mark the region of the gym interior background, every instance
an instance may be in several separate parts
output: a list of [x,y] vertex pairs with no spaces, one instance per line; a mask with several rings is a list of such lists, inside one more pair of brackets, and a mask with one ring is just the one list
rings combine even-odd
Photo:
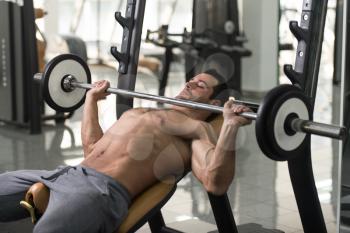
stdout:
[[[215,58],[225,67],[224,71],[234,77],[231,86],[235,87],[237,97],[245,100],[257,102],[274,86],[284,83],[291,83],[282,70],[285,64],[295,64],[297,41],[289,29],[289,22],[293,20],[300,21],[303,1],[271,0],[257,1],[251,0],[231,1],[237,3],[237,24],[233,26],[239,27],[240,35],[239,53],[234,59],[211,44],[205,44],[200,48],[186,48],[180,45],[187,32],[193,29],[194,13],[193,1],[181,0],[148,0],[146,5],[136,85],[136,91],[173,97],[180,89],[198,63],[210,66]],[[58,54],[69,53],[77,54],[87,61],[91,70],[93,80],[108,79],[112,86],[117,86],[118,63],[110,52],[111,45],[120,48],[122,39],[123,29],[116,21],[114,17],[116,11],[125,12],[127,0],[60,0],[54,1],[34,0],[34,7],[43,9],[44,13],[37,11],[35,23],[35,37],[37,45],[38,71],[43,69],[43,65]],[[242,229],[250,224],[259,224],[265,228],[279,230],[290,233],[303,232],[286,162],[271,161],[260,150],[256,142],[254,124],[241,129],[239,138],[235,179],[230,188],[228,195],[238,229]],[[82,149],[80,136],[81,108],[71,114],[57,113],[42,102],[39,107],[41,112],[40,133],[31,135],[27,120],[30,110],[26,109],[25,117],[21,120],[19,107],[29,104],[10,93],[11,101],[2,93],[1,112],[12,112],[17,114],[0,114],[2,121],[0,129],[0,172],[22,169],[52,169],[62,164],[77,165],[82,159]],[[346,209],[348,190],[346,175],[347,160],[346,147],[336,140],[313,135],[311,144],[313,167],[318,194],[328,232],[350,232],[350,216]],[[341,77],[341,62],[343,47],[342,39],[343,1],[329,0],[328,5],[314,115],[314,120],[326,123],[341,124],[346,109],[344,97],[345,82]],[[167,225],[184,232],[208,232],[216,230],[216,225],[207,194],[193,176],[189,174],[181,180],[175,193],[162,210]],[[111,96],[106,100],[99,103],[100,122],[103,129],[107,129],[116,119],[116,96]],[[24,220],[14,223],[0,225],[0,232],[31,232],[32,226],[29,220]],[[0,22],[2,36],[11,31],[11,36],[18,38],[23,32],[14,29],[17,22],[15,13],[9,26]],[[207,6],[208,22],[217,16],[222,9],[216,8],[213,0],[203,0],[203,5]],[[218,51],[188,65],[192,57],[203,54],[203,47],[211,46]],[[156,103],[144,100],[134,99],[134,107],[158,107]],[[172,36],[170,44],[158,44],[162,39],[161,30],[182,36]],[[15,63],[16,76],[29,70],[24,66]],[[231,26],[219,21],[208,26],[214,27],[215,23],[229,32]],[[22,8],[20,1],[0,1],[0,4],[14,4]],[[215,27],[209,35],[216,35],[220,40],[228,36],[215,32]],[[15,58],[20,51],[13,45],[10,52]],[[146,224],[137,232],[151,232]],[[0,17],[6,17],[5,13],[6,9],[2,5]],[[168,83],[159,88],[166,75]],[[198,28],[204,27],[202,22],[197,18]],[[3,68],[2,81],[4,82],[5,72]],[[21,81],[12,81],[13,86]],[[226,4],[227,0],[219,0]],[[167,64],[166,59],[172,60]],[[3,67],[5,60],[3,55]]]

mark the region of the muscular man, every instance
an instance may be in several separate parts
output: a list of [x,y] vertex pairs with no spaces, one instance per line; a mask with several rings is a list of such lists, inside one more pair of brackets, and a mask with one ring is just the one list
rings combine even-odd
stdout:
[[[109,86],[108,81],[100,81],[95,83],[94,88],[88,91],[84,108],[81,132],[84,155],[84,159],[80,165],[75,167],[60,167],[54,171],[17,171],[0,174],[0,221],[9,221],[27,217],[27,213],[19,207],[19,202],[23,197],[29,186],[37,182],[43,182],[50,190],[50,200],[46,211],[34,228],[34,233],[69,232],[114,232],[119,226],[126,214],[131,200],[152,184],[170,175],[182,175],[190,169],[203,185],[207,191],[217,195],[225,193],[234,177],[235,155],[235,140],[238,128],[250,122],[237,114],[249,110],[247,107],[236,105],[231,101],[225,102],[223,115],[224,119],[221,131],[218,138],[209,124],[205,122],[211,113],[203,110],[197,110],[176,106],[169,109],[156,109],[140,108],[132,109],[124,113],[119,120],[104,133],[99,124],[97,102],[108,95],[105,91]],[[218,105],[224,101],[217,96],[226,86],[222,84],[218,74],[213,71],[209,71],[198,75],[188,82],[176,98]]]

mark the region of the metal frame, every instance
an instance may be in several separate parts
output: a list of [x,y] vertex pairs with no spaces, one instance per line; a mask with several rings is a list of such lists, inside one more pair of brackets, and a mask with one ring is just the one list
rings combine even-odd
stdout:
[[[286,65],[284,68],[286,74],[293,84],[300,87],[310,99],[312,113],[313,112],[317,86],[320,60],[322,48],[323,37],[327,8],[327,0],[320,0],[316,1],[308,0],[304,0],[303,4],[301,22],[299,27],[296,22],[291,22],[290,25],[291,30],[299,42],[298,45],[294,71],[291,65]],[[311,153],[311,145],[310,134],[306,139],[309,146],[304,149],[303,153],[294,159],[288,161],[288,165],[290,176],[304,231],[307,233],[326,233],[327,231],[316,187],[312,168]]]
[[[124,62],[124,66],[126,67],[125,74],[122,68],[123,62],[120,65],[120,71],[118,79],[118,88],[128,90],[134,90],[136,81],[137,70],[139,55],[143,22],[146,0],[128,0],[126,12],[127,18],[124,18],[130,22],[132,22],[129,27],[125,29],[126,25],[125,22],[121,16],[116,17],[122,25],[124,27],[124,31],[122,43],[122,49],[123,53],[118,53],[115,48],[112,47],[112,53],[120,62],[122,57],[128,56],[128,60]],[[127,110],[133,107],[133,100],[128,98],[120,97],[117,98],[116,107],[117,116],[118,118]],[[134,14],[130,15],[133,10]],[[123,48],[126,50],[123,52]],[[127,36],[128,38],[124,37]]]
[[[43,104],[39,86],[32,78],[34,74],[38,72],[38,61],[36,37],[36,27],[35,22],[33,0],[19,0],[15,1],[7,1],[10,19],[11,29],[9,30],[10,42],[5,41],[5,46],[9,43],[9,48],[4,49],[10,49],[11,56],[4,58],[8,60],[8,68],[12,76],[7,78],[7,85],[10,84],[11,100],[8,100],[11,107],[6,111],[10,112],[2,119],[0,119],[4,123],[16,125],[20,127],[28,128],[30,134],[40,134],[42,129],[42,120],[47,119],[46,116],[42,116],[43,110]],[[50,119],[54,119],[57,121],[61,121],[72,115],[66,115],[62,113],[58,113],[55,115],[49,116]]]
[[238,233],[237,226],[234,218],[229,200],[227,194],[222,195],[218,196],[208,193],[209,200],[212,208],[216,223],[217,223],[218,231],[220,233],[228,233],[226,232],[234,233]]
[[[243,45],[246,41],[245,35],[241,34],[244,30],[241,28],[242,22],[239,21],[243,18],[238,14],[240,14],[237,0],[229,0],[225,2],[226,6],[227,19],[232,21],[235,27],[233,33],[221,37],[225,40],[218,40],[218,37],[214,38],[215,42],[221,44],[225,43],[230,46],[234,46],[242,49],[242,51],[225,51],[218,48],[212,48],[201,45],[197,43],[195,37],[192,41],[192,47],[198,51],[198,57],[201,59],[194,59],[194,57],[190,55],[185,54],[186,81],[190,80],[198,71],[196,66],[198,65],[202,66],[204,61],[209,57],[219,51],[220,53],[224,54],[229,57],[233,63],[234,67],[234,73],[228,78],[227,83],[230,88],[235,90],[239,93],[241,93],[241,79],[242,69],[241,71],[242,58],[247,57],[251,55],[251,51],[243,47]],[[197,33],[201,33],[196,29],[198,21],[197,16],[205,12],[198,12],[197,9],[198,4],[200,4],[201,0],[193,0],[193,9],[192,28],[192,32]]]
[[[346,1],[338,1],[337,6],[337,17],[339,12],[340,14],[339,20],[337,23],[338,27],[336,39],[339,43],[335,43],[337,48],[335,55],[336,61],[335,66],[341,68],[336,81],[341,84],[341,100],[340,123],[350,126],[349,114],[350,102],[350,80],[349,76],[350,72],[350,45],[348,41],[350,34],[350,4]],[[348,199],[350,192],[350,188],[349,183],[350,181],[347,169],[349,169],[350,147],[350,140],[348,137],[340,146],[339,150],[340,152],[339,157],[340,157],[338,177],[340,182],[338,183],[339,191],[338,195],[339,205],[337,211],[337,219],[339,232],[342,232],[342,229],[346,229],[350,224],[350,220],[347,216],[350,210]]]
[[38,59],[35,32],[36,33],[33,1],[25,0],[23,8],[23,34],[25,39],[23,51],[24,51],[24,66],[25,74],[23,75],[24,79],[24,88],[25,99],[22,101],[27,101],[24,106],[25,110],[25,113],[29,113],[23,118],[28,119],[29,123],[30,133],[35,134],[41,133],[41,103],[39,93],[40,88],[33,80],[32,78],[37,71],[38,73]]
[[163,67],[161,72],[158,93],[160,96],[164,96],[166,87],[167,85],[168,79],[171,63],[173,60],[174,55],[173,54],[173,47],[171,46],[167,47],[165,47],[165,52],[164,56],[162,60]]

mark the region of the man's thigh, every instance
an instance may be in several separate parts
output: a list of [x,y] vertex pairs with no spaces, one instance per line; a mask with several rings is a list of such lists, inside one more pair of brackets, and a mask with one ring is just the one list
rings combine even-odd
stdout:
[[11,195],[11,194],[20,192],[27,191],[29,187],[35,183],[40,181],[42,180],[41,176],[46,176],[52,172],[44,170],[20,170],[16,171],[7,172],[0,174],[0,196],[5,195]]
[[105,197],[98,195],[93,195],[86,193],[85,194],[76,192],[70,193],[58,193],[54,191],[51,191],[49,204],[44,214],[37,223],[32,233],[54,233],[58,232],[71,233],[101,233],[114,232],[118,226],[118,219],[111,220],[111,215],[107,212],[105,207],[108,206],[108,202]]
[[[71,233],[110,233],[115,232],[126,215],[127,209],[123,208],[117,209],[121,206],[115,205],[113,210],[113,204],[108,196],[102,195],[97,192],[87,193],[77,193],[79,192],[65,193],[51,191],[49,204],[44,214],[37,223],[34,229],[33,233],[54,233],[58,232]],[[114,215],[116,210],[120,215]]]
[[19,202],[24,199],[25,194],[31,185],[39,181],[43,175],[47,175],[49,171],[33,170],[20,170],[0,174],[0,210],[0,221],[12,221],[20,219],[28,216],[28,212],[20,206]]
[[50,193],[50,198],[47,209],[34,228],[34,233],[54,233],[58,232],[73,233],[107,233],[114,232],[118,227],[127,214],[128,208],[128,201],[121,193],[121,191],[115,185],[111,189],[111,182],[115,182],[110,178],[90,169],[80,167],[76,167],[68,170],[55,179],[51,184]]

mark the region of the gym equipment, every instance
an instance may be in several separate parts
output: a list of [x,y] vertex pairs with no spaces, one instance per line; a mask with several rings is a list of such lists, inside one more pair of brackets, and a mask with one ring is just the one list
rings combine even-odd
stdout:
[[257,114],[256,130],[257,140],[260,147],[264,154],[273,160],[282,161],[286,158],[290,159],[299,155],[300,155],[301,151],[306,146],[305,134],[299,132],[301,131],[295,129],[302,125],[309,127],[317,127],[316,125],[294,121],[298,118],[306,119],[310,120],[310,103],[303,93],[297,88],[291,85],[281,85],[269,91],[263,99]]
[[[339,84],[335,86],[344,93],[341,97],[340,103],[342,103],[340,113],[342,117],[342,123],[348,127],[350,126],[350,75],[350,45],[347,43],[341,43],[349,40],[350,26],[350,6],[349,2],[338,2],[336,10],[336,29],[334,65],[335,72],[333,82],[334,83]],[[341,162],[341,166],[337,169],[341,169],[341,180],[340,178],[341,186],[339,206],[340,212],[338,221],[339,223],[339,233],[346,233],[350,232],[350,173],[348,172],[350,168],[350,138],[347,138],[339,147]],[[339,117],[337,114],[333,117]],[[337,150],[337,146],[333,149]]]
[[[323,39],[327,9],[328,0],[322,0],[316,1],[308,0],[304,0],[302,4],[300,23],[293,21],[290,22],[290,30],[298,41],[294,68],[292,65],[284,65],[284,72],[294,86],[298,86],[303,92],[310,102],[310,112],[313,113],[318,83],[318,79]],[[326,233],[327,231],[315,183],[312,166],[311,143],[311,139],[308,134],[305,138],[307,145],[300,153],[300,155],[288,161],[288,166],[290,177],[300,216],[304,232],[309,233],[317,232],[320,233]]]
[[[194,37],[192,41],[192,46],[196,49],[201,60],[196,60],[191,56],[186,56],[186,71],[188,71],[186,78],[193,77],[195,73],[198,73],[202,66],[205,69],[214,68],[227,79],[228,86],[233,89],[241,93],[241,66],[242,58],[248,57],[253,53],[243,45],[248,41],[245,35],[243,27],[243,15],[242,8],[239,7],[241,1],[237,0],[222,1],[210,0],[193,0],[193,9],[192,32],[196,34],[201,34],[205,37]],[[219,46],[213,46],[207,43],[211,41]]]
[[88,59],[86,43],[79,37],[74,35],[61,35],[62,38],[67,45],[69,53],[74,54],[80,57],[81,57],[86,63]]
[[[0,121],[5,123],[27,128],[31,134],[37,134],[41,133],[41,124],[42,120],[51,119],[61,120],[67,118],[65,114],[59,113],[49,116],[42,116],[43,110],[43,103],[41,100],[41,94],[37,86],[31,77],[38,72],[39,67],[38,56],[41,57],[46,42],[37,43],[36,36],[36,32],[40,32],[36,26],[35,21],[35,14],[33,4],[33,0],[27,1],[0,1]],[[40,17],[44,15],[43,11],[37,10],[36,15]]]
[[[84,103],[85,95],[85,89],[92,89],[90,71],[86,63],[78,56],[71,54],[62,54],[64,55],[59,55],[51,60],[46,66],[44,73],[37,73],[34,77],[34,79],[41,81],[43,86],[43,93],[45,101],[47,102],[49,106],[58,111],[65,112],[69,112],[80,107]],[[124,96],[128,98],[132,97],[156,101],[157,102],[172,104],[197,109],[202,109],[217,113],[222,113],[223,107],[201,103],[165,97],[114,88],[109,88],[107,92]],[[254,103],[235,100],[236,103],[245,105],[253,109],[257,109],[258,105]],[[243,113],[243,115],[254,120],[256,118],[256,114],[250,113]]]
[[[133,0],[127,0],[127,4],[124,18],[119,10],[115,14],[115,18],[118,23],[123,27],[123,36],[120,52],[115,46],[111,47],[111,53],[118,62],[119,64],[118,88],[122,89],[133,90],[135,87],[137,71],[139,56],[143,23],[144,13],[146,4],[146,0],[141,0],[137,1]],[[131,99],[125,98],[121,96],[121,97],[117,99],[116,107],[117,119],[123,114],[123,112],[133,107],[133,102]]]
[[[314,134],[339,139],[344,139],[346,132],[346,128],[311,121],[310,105],[307,99],[299,89],[291,85],[282,85],[273,89],[266,95],[258,109],[258,113],[250,112],[241,113],[240,115],[249,119],[257,120],[256,129],[258,141],[264,153],[274,160],[287,160],[297,155],[300,150],[305,147],[305,133]],[[71,111],[79,107],[84,103],[86,91],[92,88],[90,71],[82,59],[72,54],[66,54],[64,55],[59,55],[48,63],[43,74],[39,73],[35,75],[35,79],[41,81],[45,100],[53,109],[64,112]],[[183,100],[119,89],[111,87],[106,90],[107,93],[122,95],[128,98],[132,97],[150,100],[158,102],[187,107],[195,109],[207,110],[216,113],[222,113],[224,107]],[[240,101],[239,104],[258,106],[251,103]]]
[[[44,76],[51,77],[53,79],[43,79],[43,96],[48,105],[54,109],[60,112],[69,112],[73,111],[78,108],[84,103],[85,99],[85,90],[81,89],[73,92],[68,90],[64,87],[65,83],[63,82],[67,79],[61,79],[57,78],[63,76],[61,75],[69,73],[71,75],[63,75],[66,77],[70,76],[74,76],[77,82],[84,82],[91,83],[91,74],[89,69],[87,65],[81,58],[77,59],[78,57],[72,54],[66,54],[64,55],[60,55],[51,60],[45,67]],[[52,93],[57,93],[57,95],[52,95]]]
[[20,202],[20,205],[24,208],[28,210],[30,214],[32,223],[36,223],[38,219],[37,220],[37,215],[42,215],[45,211],[47,207],[49,200],[49,189],[42,183],[34,183],[36,184],[32,185],[28,191],[25,196],[25,200]]
[[38,93],[33,85],[33,81],[30,77],[38,71],[38,65],[36,41],[35,34],[34,11],[32,0],[26,1],[0,1],[0,75],[1,79],[0,92],[0,120],[4,122],[24,126],[29,126],[31,133],[36,133],[40,127],[40,116],[37,101]]
[[193,0],[192,27],[191,31],[184,29],[183,33],[168,33],[168,25],[163,25],[156,31],[147,30],[146,42],[150,42],[157,46],[165,48],[165,52],[163,58],[163,67],[159,79],[160,84],[158,94],[163,96],[167,83],[171,63],[174,59],[173,48],[179,48],[184,52],[185,58],[185,69],[186,81],[190,80],[194,75],[202,70],[214,68],[226,79],[229,87],[239,93],[241,93],[241,59],[252,54],[250,50],[244,48],[243,43],[247,42],[242,26],[242,11],[239,5],[240,0],[217,1],[215,0]]
[[[185,54],[185,60],[186,80],[189,80],[204,67],[209,68],[216,68],[222,76],[226,78],[229,86],[238,92],[240,92],[241,87],[240,80],[240,58],[251,56],[251,51],[238,44],[222,44],[211,38],[211,35],[219,35],[222,37],[232,36],[232,34],[227,35],[227,34],[221,31],[209,28],[199,33],[193,31],[189,33],[185,27],[183,33],[168,33],[168,25],[162,25],[158,30],[152,31],[147,29],[146,42],[152,43],[157,46],[165,48],[165,52],[163,60],[163,68],[160,76],[159,95],[163,95],[166,87],[171,63],[174,59],[173,48],[180,48]],[[176,41],[174,37],[180,37],[183,42]],[[224,65],[227,68],[223,68]]]

